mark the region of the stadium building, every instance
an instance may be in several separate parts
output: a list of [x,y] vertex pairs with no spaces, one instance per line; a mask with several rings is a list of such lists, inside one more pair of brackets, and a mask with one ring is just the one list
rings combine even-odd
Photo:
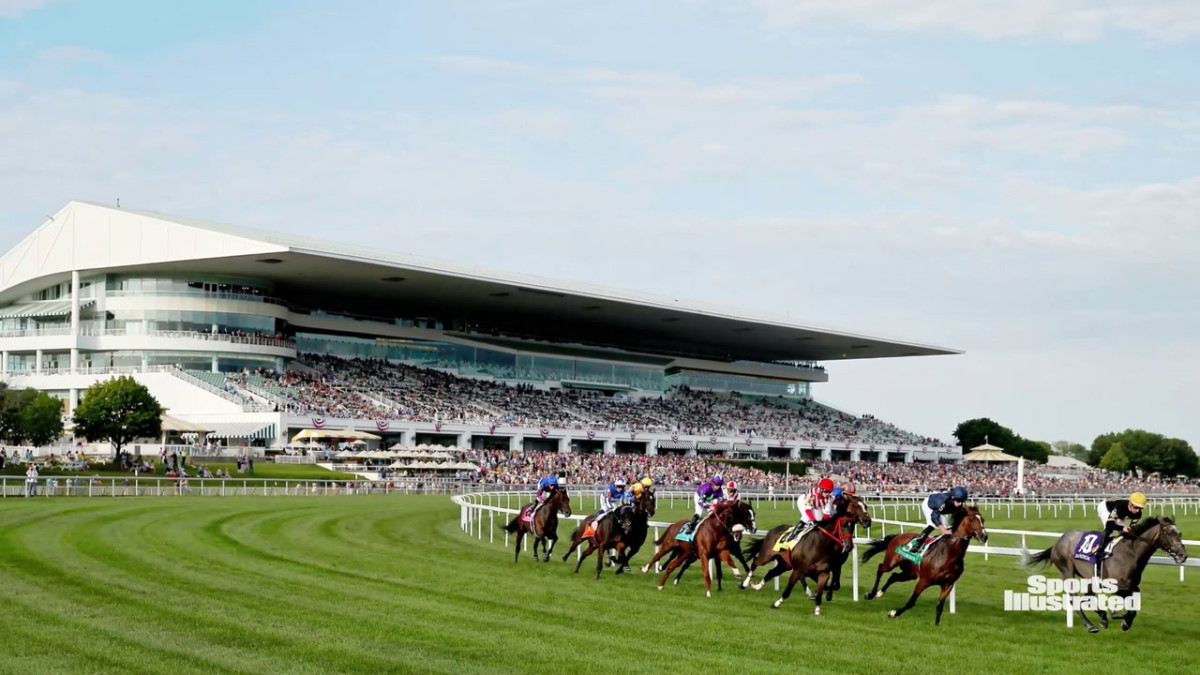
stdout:
[[[827,330],[614,290],[514,275],[494,274],[439,261],[147,212],[76,201],[56,213],[0,259],[0,367],[10,387],[34,387],[60,397],[69,413],[89,385],[118,373],[131,373],[160,399],[174,423],[171,434],[230,445],[283,447],[299,432],[394,443],[620,452],[667,452],[914,461],[954,460],[962,450],[919,443],[882,443],[729,430],[666,429],[589,419],[586,412],[576,413],[572,423],[552,424],[481,403],[472,414],[450,409],[415,412],[425,403],[399,404],[405,382],[392,393],[372,391],[370,383],[334,382],[322,368],[341,359],[373,359],[405,370],[411,382],[427,377],[417,367],[474,383],[519,383],[538,392],[584,392],[597,401],[658,398],[674,387],[737,394],[739,400],[767,399],[774,405],[810,406],[813,385],[828,380],[822,361],[956,354],[955,350]],[[295,385],[259,375],[286,369],[306,375],[316,391],[354,397],[355,406],[306,405]]]

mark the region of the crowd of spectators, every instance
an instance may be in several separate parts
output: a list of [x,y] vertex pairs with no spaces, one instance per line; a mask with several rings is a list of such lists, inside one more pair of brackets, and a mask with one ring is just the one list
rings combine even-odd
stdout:
[[337,418],[390,419],[429,423],[449,423],[618,432],[635,432],[754,437],[789,440],[942,446],[940,441],[907,432],[872,417],[851,415],[808,399],[775,398],[693,390],[680,386],[654,396],[610,395],[597,391],[544,388],[528,384],[460,376],[452,372],[368,359],[349,360],[306,353],[297,366],[287,370],[262,369],[229,375],[227,385],[262,397],[289,413]]
[[[966,485],[974,496],[1016,496],[1016,468],[1004,465],[808,461],[806,475],[788,475],[704,457],[664,455],[533,452],[498,450],[468,450],[462,456],[480,467],[479,481],[488,485],[532,485],[545,476],[564,470],[569,485],[605,485],[618,478],[634,480],[647,476],[663,487],[692,489],[719,471],[726,480],[736,481],[743,490],[795,492],[809,487],[821,477],[829,476],[849,484],[861,493],[900,492],[929,493],[946,490],[955,485]],[[1197,482],[1151,477],[1125,476],[1101,470],[1066,471],[1030,464],[1024,475],[1025,495],[1088,493],[1123,494],[1135,490],[1153,493],[1196,492]]]

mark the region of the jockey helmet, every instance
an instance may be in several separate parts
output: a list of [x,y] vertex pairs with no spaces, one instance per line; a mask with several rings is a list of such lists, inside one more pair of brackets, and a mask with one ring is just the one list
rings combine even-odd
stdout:
[[842,498],[844,492],[843,488],[839,486],[834,488],[832,492],[832,496],[836,499]]
[[1130,504],[1139,508],[1145,508],[1147,504],[1147,497],[1141,492],[1133,492],[1129,498]]
[[565,479],[566,477],[566,472],[564,471],[561,471],[557,472],[557,478],[561,479]]
[[737,490],[737,486],[736,482],[732,480],[728,482],[726,486],[728,490],[732,491],[736,491]]
[[956,486],[951,491],[950,495],[953,500],[962,501],[966,501],[968,498],[968,492],[966,488],[962,486]]
[[828,492],[830,492],[834,489],[834,485],[833,481],[829,478],[822,478],[819,482],[817,487],[821,490]]
[[632,493],[636,496],[640,496],[644,489],[643,485],[639,482],[633,484],[631,489]]
[[723,483],[723,476],[721,473],[717,473],[712,477],[712,482],[719,485]]
[[652,487],[653,485],[653,480],[649,477],[644,477],[640,482],[640,484],[647,488]]
[[618,487],[624,487],[626,486],[626,482],[624,478],[620,478],[616,479],[615,484]]

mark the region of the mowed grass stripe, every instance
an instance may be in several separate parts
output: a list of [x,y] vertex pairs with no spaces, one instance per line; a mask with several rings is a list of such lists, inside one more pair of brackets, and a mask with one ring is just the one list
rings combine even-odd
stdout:
[[[705,600],[699,568],[690,571],[680,586],[654,591],[657,575],[606,575],[597,582],[590,564],[574,576],[574,561],[533,565],[526,554],[514,565],[511,548],[468,537],[458,529],[458,510],[444,497],[377,496],[202,499],[12,500],[0,503],[0,550],[9,581],[1,595],[8,614],[39,630],[0,634],[6,653],[30,655],[32,635],[51,634],[75,647],[42,661],[24,656],[2,662],[5,672],[128,672],[381,673],[386,672],[561,673],[662,672],[691,674],[700,666],[716,672],[911,672],[915,653],[957,655],[956,672],[1074,673],[1097,662],[1114,669],[1186,672],[1193,661],[1189,648],[1200,613],[1192,579],[1180,585],[1174,568],[1151,568],[1144,583],[1146,611],[1131,634],[1067,632],[1058,616],[1000,612],[1003,588],[1022,589],[1026,574],[1009,558],[972,556],[959,590],[959,613],[932,627],[932,592],[901,620],[883,616],[907,597],[912,584],[896,587],[881,601],[852,603],[846,590],[816,619],[799,589],[778,612],[768,609],[775,592],[738,591],[730,575],[724,592]],[[794,509],[759,510],[760,527],[794,518]],[[613,648],[617,660],[592,660],[593,643]],[[1049,522],[1021,522],[1004,526],[1050,530]],[[123,569],[139,584],[113,583]],[[73,596],[88,598],[83,616]],[[874,564],[866,564],[862,578],[873,577]],[[55,565],[61,578],[41,571]]]

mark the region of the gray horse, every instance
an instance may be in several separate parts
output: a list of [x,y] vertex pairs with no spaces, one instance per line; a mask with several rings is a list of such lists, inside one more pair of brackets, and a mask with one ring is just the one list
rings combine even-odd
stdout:
[[[1105,579],[1116,581],[1118,597],[1127,597],[1138,591],[1144,569],[1155,550],[1164,550],[1178,564],[1184,563],[1188,556],[1180,532],[1170,517],[1146,519],[1133,526],[1130,533],[1124,535],[1113,548],[1112,554],[1100,565]],[[1096,576],[1095,564],[1076,559],[1073,554],[1085,531],[1071,530],[1064,533],[1053,547],[1031,554],[1026,554],[1024,564],[1027,568],[1052,562],[1059,571],[1062,579],[1089,578]],[[1080,606],[1076,611],[1090,633],[1096,633],[1100,630],[1091,622]],[[1137,612],[1129,611],[1122,617],[1122,629],[1127,631],[1131,627]],[[1097,610],[1101,625],[1108,628],[1108,617],[1106,611]]]

